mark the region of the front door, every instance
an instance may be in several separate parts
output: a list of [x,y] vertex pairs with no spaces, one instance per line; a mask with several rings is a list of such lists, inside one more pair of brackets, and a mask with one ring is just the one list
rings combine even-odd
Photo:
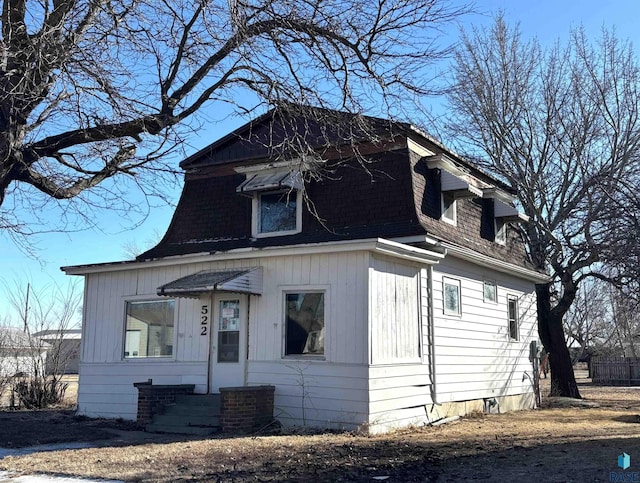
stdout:
[[211,351],[209,375],[210,379],[210,393],[219,392],[219,387],[245,386],[245,371],[247,343],[247,296],[242,294],[215,294],[213,298],[213,330],[211,340]]

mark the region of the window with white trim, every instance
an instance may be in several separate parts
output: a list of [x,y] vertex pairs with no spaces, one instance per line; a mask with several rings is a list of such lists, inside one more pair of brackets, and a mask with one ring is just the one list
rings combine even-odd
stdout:
[[483,294],[484,302],[493,303],[497,303],[497,286],[495,280],[491,280],[485,279],[483,282]]
[[441,219],[447,223],[456,224],[456,201],[455,196],[453,192],[441,192]]
[[252,220],[253,224],[253,235],[257,237],[266,236],[275,236],[298,233],[301,231],[301,193],[299,190],[287,189],[288,190],[256,192],[254,196]]
[[324,356],[325,316],[325,291],[297,291],[295,292],[285,292],[285,356]]
[[123,357],[126,359],[133,358],[173,357],[173,353],[175,334],[174,330],[175,322],[175,302],[172,298],[165,300],[126,301],[125,333]]
[[519,320],[518,301],[517,297],[511,295],[507,297],[508,315],[508,322],[509,340],[516,341],[519,339]]
[[507,224],[504,220],[500,218],[496,218],[494,221],[494,240],[495,242],[503,245],[506,244],[506,238]]
[[460,280],[444,277],[443,278],[443,313],[449,315],[461,315],[461,293]]

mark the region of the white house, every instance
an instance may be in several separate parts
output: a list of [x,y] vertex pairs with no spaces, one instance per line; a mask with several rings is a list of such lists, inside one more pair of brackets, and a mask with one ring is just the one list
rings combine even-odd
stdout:
[[[548,279],[530,265],[514,224],[528,220],[513,207],[513,192],[412,126],[368,119],[379,134],[375,142],[352,133],[344,149],[325,150],[319,142],[316,163],[307,166],[292,154],[265,146],[280,146],[285,134],[277,112],[270,112],[181,162],[186,184],[170,226],[160,243],[134,261],[64,267],[65,273],[86,277],[78,404],[81,415],[136,419],[138,393],[132,384],[150,379],[157,385],[194,384],[196,393],[215,393],[223,386],[275,385],[275,415],[282,423],[351,429],[362,428],[377,432],[477,410],[531,408],[534,402],[530,380],[529,342],[536,338],[536,306],[534,285]],[[295,124],[306,139],[318,139],[319,126],[310,120]],[[323,130],[323,139],[342,139],[339,123]],[[351,156],[355,148],[368,157],[366,170]],[[318,179],[310,174],[319,167],[332,175]]]
[[5,380],[25,375],[32,376],[37,372],[41,374],[44,372],[44,367],[47,357],[47,353],[51,345],[34,337],[32,337],[21,329],[8,327],[2,327],[0,330],[0,380]]

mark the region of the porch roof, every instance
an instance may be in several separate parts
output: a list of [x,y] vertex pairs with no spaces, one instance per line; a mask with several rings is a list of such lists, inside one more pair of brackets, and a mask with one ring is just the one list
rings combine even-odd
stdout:
[[209,270],[201,271],[175,280],[165,284],[157,288],[157,294],[161,296],[190,297],[198,297],[203,294],[214,292],[227,292],[244,293],[262,295],[262,267],[251,267],[249,268],[218,270],[213,271]]

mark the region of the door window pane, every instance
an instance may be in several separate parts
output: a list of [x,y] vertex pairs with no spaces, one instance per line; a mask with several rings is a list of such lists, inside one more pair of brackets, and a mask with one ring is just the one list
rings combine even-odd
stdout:
[[240,300],[221,300],[219,306],[219,319],[218,334],[217,357],[217,362],[239,362],[239,353],[240,309]]

